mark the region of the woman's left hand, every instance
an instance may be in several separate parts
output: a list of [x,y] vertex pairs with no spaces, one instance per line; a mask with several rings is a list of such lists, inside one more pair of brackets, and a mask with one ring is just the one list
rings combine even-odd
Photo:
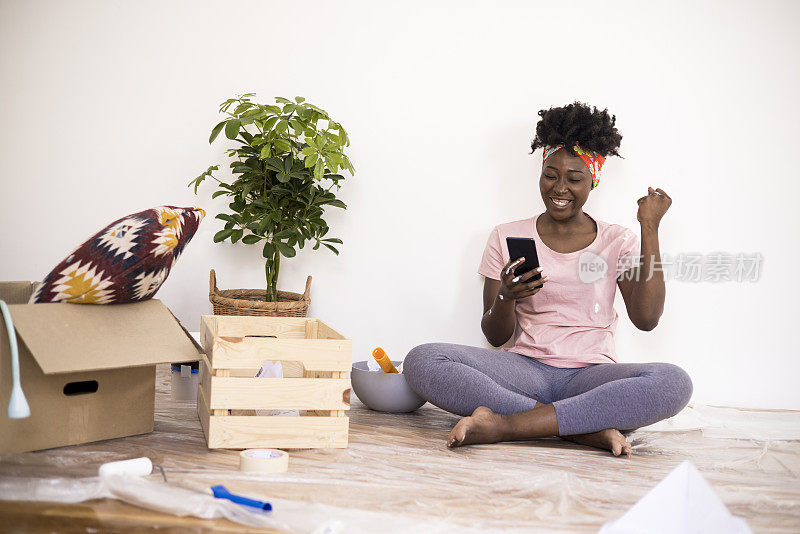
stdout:
[[648,195],[637,200],[638,206],[637,220],[642,224],[651,226],[657,228],[661,219],[672,203],[672,199],[660,188],[653,189],[652,187],[648,187]]

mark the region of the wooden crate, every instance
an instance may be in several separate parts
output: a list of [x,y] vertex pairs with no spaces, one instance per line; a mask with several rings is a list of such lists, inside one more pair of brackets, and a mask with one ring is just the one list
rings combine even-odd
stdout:
[[[352,365],[352,342],[318,319],[303,318],[225,316],[202,316],[201,333],[205,355],[200,363],[200,377],[197,399],[198,414],[209,448],[346,448],[348,443],[349,419],[344,412],[349,409],[350,379],[346,376]],[[282,362],[284,378],[253,378],[262,363],[268,360]],[[256,409],[300,409],[300,417],[256,415]]]

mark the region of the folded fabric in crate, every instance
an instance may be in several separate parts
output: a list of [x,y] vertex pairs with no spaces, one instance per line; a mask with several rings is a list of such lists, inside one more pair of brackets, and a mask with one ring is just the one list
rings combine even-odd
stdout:
[[110,224],[89,238],[51,271],[31,297],[29,303],[60,302],[105,304],[133,302],[151,298],[165,281],[170,270],[194,235],[205,213],[203,209],[161,206],[126,216]]

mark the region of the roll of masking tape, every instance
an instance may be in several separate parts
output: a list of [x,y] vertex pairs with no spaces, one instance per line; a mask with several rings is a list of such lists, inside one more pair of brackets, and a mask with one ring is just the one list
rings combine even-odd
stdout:
[[288,471],[288,454],[284,451],[273,449],[248,449],[240,452],[240,470],[247,472],[276,473]]

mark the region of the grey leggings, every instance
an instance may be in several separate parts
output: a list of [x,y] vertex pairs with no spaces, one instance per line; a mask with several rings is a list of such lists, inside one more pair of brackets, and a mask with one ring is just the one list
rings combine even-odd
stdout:
[[554,405],[560,435],[584,434],[610,428],[629,431],[675,415],[688,403],[693,389],[690,376],[678,366],[667,363],[618,363],[596,364],[578,368],[557,368],[513,352],[446,343],[431,343],[414,347],[405,358],[403,372],[411,388],[431,403],[447,411],[463,416],[470,415],[478,406],[485,406],[497,413],[510,414],[533,409],[538,402]]

